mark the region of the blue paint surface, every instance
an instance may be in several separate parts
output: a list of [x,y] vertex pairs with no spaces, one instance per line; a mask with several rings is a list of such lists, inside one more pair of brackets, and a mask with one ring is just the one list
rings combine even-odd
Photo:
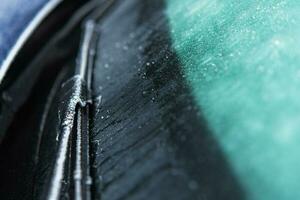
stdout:
[[29,0],[31,1],[25,0],[1,0],[0,7],[0,68],[3,62],[9,53],[9,52],[27,26],[41,9],[49,0]]

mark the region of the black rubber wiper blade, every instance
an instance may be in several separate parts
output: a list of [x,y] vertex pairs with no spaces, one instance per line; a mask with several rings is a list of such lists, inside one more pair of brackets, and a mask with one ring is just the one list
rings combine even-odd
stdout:
[[[0,71],[3,75],[0,86],[0,145],[4,138],[7,130],[20,108],[27,100],[33,88],[43,75],[44,71],[56,71],[65,64],[65,63],[77,50],[78,43],[77,32],[78,27],[86,16],[90,12],[97,6],[94,0],[93,3],[82,0],[74,2],[68,0],[64,0],[54,8],[54,5],[49,6],[45,5],[45,11],[41,10],[38,18],[40,23],[37,23],[38,20],[33,19],[35,26],[29,26],[26,36],[23,37],[22,44],[20,47],[11,58],[12,60],[8,62],[4,65],[0,66]],[[3,55],[7,52],[2,49],[0,43],[0,63],[2,63]],[[63,19],[66,23],[60,23]],[[2,30],[0,30],[0,38],[1,34]]]
[[[87,21],[85,25],[83,38],[79,55],[79,61],[76,67],[74,75],[62,85],[62,89],[65,87],[69,88],[71,83],[71,89],[72,91],[66,101],[62,106],[62,116],[60,138],[58,149],[58,153],[56,158],[47,199],[52,200],[56,200],[60,198],[62,189],[62,184],[67,170],[71,172],[73,179],[69,181],[74,183],[74,188],[69,189],[75,193],[70,195],[74,195],[74,198],[79,200],[84,199],[90,199],[90,186],[91,182],[89,162],[89,106],[91,102],[91,79],[95,48],[94,44],[96,43],[97,35],[95,31],[95,23],[92,21]],[[72,159],[75,156],[75,161],[70,170],[66,168],[67,159]],[[72,133],[76,140],[70,140]],[[72,151],[68,151],[70,146],[73,146]]]

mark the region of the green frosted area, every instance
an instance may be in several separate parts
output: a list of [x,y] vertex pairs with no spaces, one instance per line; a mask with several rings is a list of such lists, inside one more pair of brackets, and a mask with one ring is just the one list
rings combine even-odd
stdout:
[[285,200],[300,199],[300,57],[300,0],[251,0],[247,1],[231,0],[167,0],[167,13],[174,47],[180,59],[186,80],[190,86],[196,101],[213,134],[221,146],[234,172],[245,189],[249,200]]

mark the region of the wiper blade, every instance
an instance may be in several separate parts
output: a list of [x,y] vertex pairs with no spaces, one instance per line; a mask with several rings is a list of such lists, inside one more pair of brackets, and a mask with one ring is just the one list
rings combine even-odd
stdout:
[[[63,103],[61,112],[62,114],[60,137],[57,156],[55,160],[54,170],[47,199],[51,200],[55,200],[60,198],[63,183],[66,171],[70,171],[74,179],[69,182],[74,182],[74,188],[70,189],[74,192],[74,198],[79,200],[82,199],[90,199],[90,188],[91,180],[90,176],[89,157],[89,107],[91,100],[91,79],[95,48],[97,38],[97,34],[95,34],[95,23],[92,21],[88,21],[85,26],[85,29],[79,57],[79,61],[76,67],[74,75],[62,85],[62,89],[67,88],[72,90],[70,94]],[[67,160],[72,158],[75,157],[75,163],[70,168],[72,169],[66,169]],[[75,135],[75,140],[71,140],[71,134]],[[74,147],[72,151],[68,151],[70,146]]]

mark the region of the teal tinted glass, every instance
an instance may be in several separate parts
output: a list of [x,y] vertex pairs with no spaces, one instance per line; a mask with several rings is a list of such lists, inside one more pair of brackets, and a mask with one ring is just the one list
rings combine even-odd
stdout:
[[245,189],[248,198],[254,200],[296,199],[300,198],[299,182],[300,178],[299,168],[300,164],[300,155],[299,151],[300,141],[300,89],[300,0],[262,0],[244,1],[230,0],[226,1],[218,0],[167,0],[167,13],[173,45],[180,59],[184,73],[185,79],[191,89],[196,102],[214,135],[221,146],[231,166]]

